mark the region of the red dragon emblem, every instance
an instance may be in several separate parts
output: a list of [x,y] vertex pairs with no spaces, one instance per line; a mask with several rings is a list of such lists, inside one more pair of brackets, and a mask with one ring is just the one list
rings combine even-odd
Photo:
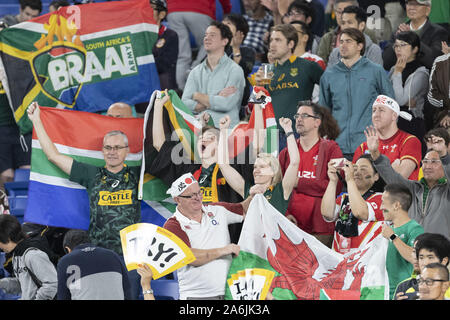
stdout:
[[[297,245],[293,244],[283,231],[279,228],[281,237],[277,240],[274,240],[276,247],[276,255],[274,256],[269,248],[267,252],[268,261],[277,272],[281,274],[273,279],[270,291],[276,288],[290,289],[299,300],[317,300],[320,296],[320,289],[342,289],[347,272],[351,272],[354,278],[349,290],[360,290],[361,282],[365,272],[365,267],[359,269],[353,270],[358,263],[361,256],[363,256],[368,249],[354,254],[347,257],[338,264],[335,269],[329,270],[320,281],[312,278],[319,265],[318,261],[314,253],[304,240]],[[355,260],[356,254],[358,256]]]

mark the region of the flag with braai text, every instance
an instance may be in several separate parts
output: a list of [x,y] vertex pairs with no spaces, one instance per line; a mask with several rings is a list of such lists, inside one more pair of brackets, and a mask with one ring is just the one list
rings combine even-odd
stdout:
[[13,26],[0,32],[0,69],[5,69],[0,74],[0,78],[7,95],[16,120],[23,134],[31,132],[32,126],[25,111],[32,101],[37,101],[39,105],[92,112],[105,111],[113,102],[124,102],[132,105],[143,102],[148,102],[152,92],[160,86],[152,49],[157,39],[158,27],[153,17],[153,11],[148,0],[131,0],[127,1],[117,1],[62,7],[56,11]]

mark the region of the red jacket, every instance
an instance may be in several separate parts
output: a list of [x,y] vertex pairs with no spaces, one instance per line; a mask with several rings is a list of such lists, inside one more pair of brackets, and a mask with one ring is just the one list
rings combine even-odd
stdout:
[[[210,16],[214,20],[216,20],[216,0],[167,0],[168,13],[184,11],[191,12],[195,12],[203,14]],[[223,9],[225,15],[231,12],[231,4],[230,0],[219,0]]]
[[[286,215],[290,214],[297,218],[298,226],[302,230],[311,234],[333,234],[335,225],[334,222],[326,222],[323,218],[321,212],[321,203],[323,195],[328,185],[329,179],[327,174],[328,166],[330,159],[343,157],[341,150],[335,141],[323,139],[320,139],[320,143],[315,174],[316,179],[300,178],[298,184],[294,189],[290,201]],[[306,195],[314,198],[313,212],[303,212],[301,217],[298,219],[298,212],[301,212],[302,202],[298,199],[300,194]],[[280,152],[279,159],[283,174],[284,174],[290,162],[287,147]],[[341,194],[342,184],[340,181],[337,188],[337,195]],[[299,139],[296,144],[299,145]]]

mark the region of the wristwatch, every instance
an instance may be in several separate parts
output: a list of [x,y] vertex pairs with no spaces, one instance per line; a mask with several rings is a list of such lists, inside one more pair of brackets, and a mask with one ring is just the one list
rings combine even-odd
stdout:
[[143,295],[148,294],[153,294],[153,290],[151,289],[147,290],[143,290]]
[[398,236],[394,233],[389,237],[390,241],[391,241],[395,240],[397,237]]

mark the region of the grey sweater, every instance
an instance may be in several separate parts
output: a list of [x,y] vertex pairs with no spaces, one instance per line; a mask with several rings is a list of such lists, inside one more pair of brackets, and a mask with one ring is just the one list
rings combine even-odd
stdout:
[[[57,290],[57,277],[55,268],[45,252],[35,248],[29,248],[20,256],[14,255],[12,261],[15,277],[12,277],[0,279],[0,288],[4,290],[7,293],[17,295],[21,295],[21,300],[50,300],[55,297]],[[35,284],[26,268],[30,269],[43,284],[39,289],[36,284]]]
[[407,187],[411,192],[413,196],[412,204],[408,212],[409,217],[417,221],[424,228],[425,232],[434,233],[439,233],[450,239],[450,156],[448,153],[445,157],[441,158],[446,177],[444,182],[439,183],[430,189],[424,206],[423,200],[424,192],[426,188],[424,178],[419,181],[405,179],[392,168],[389,160],[385,155],[381,155],[374,163],[375,167],[377,171],[387,184],[392,183],[399,183]]

